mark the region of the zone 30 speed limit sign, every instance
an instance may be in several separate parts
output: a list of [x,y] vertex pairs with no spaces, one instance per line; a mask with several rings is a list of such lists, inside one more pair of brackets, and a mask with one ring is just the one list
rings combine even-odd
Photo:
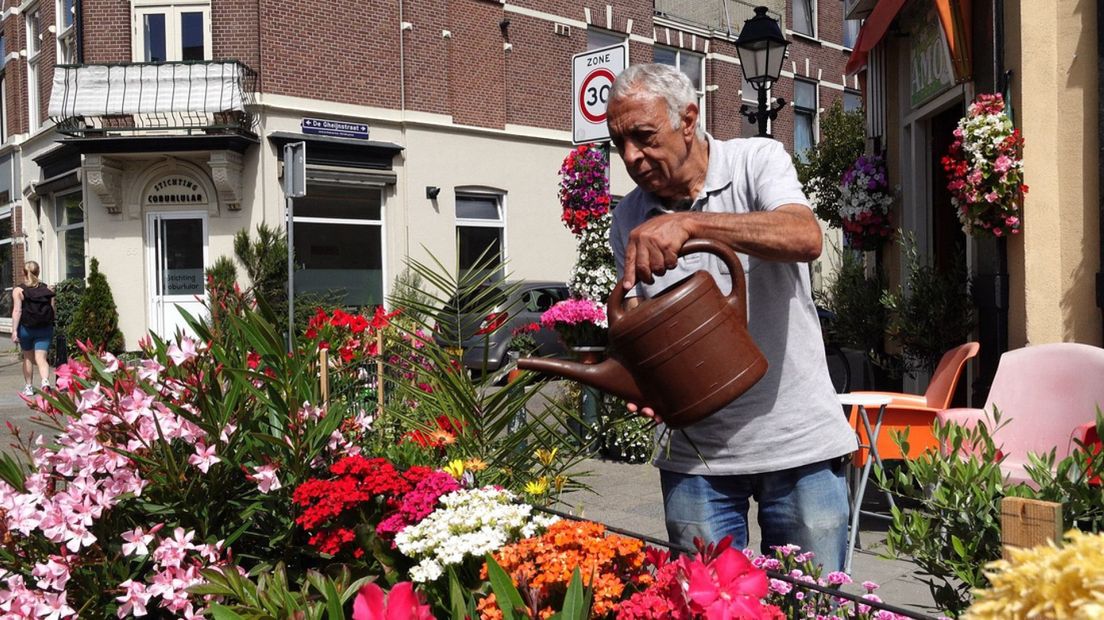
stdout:
[[609,136],[606,124],[606,110],[610,88],[615,78],[626,67],[626,49],[624,45],[617,45],[574,55],[572,68],[573,88],[573,143],[581,144],[608,140]]

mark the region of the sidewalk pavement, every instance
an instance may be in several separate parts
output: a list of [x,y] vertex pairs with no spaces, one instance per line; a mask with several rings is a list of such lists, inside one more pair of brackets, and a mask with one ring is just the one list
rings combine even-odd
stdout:
[[[583,481],[595,492],[576,492],[564,497],[563,502],[572,513],[615,527],[666,541],[658,471],[651,464],[628,464],[589,458],[579,468],[590,473]],[[861,594],[860,584],[867,579],[882,586],[876,593],[888,603],[935,616],[940,615],[934,605],[927,587],[919,579],[916,566],[906,561],[881,558],[878,554],[884,547],[886,522],[880,520],[864,518],[860,525],[860,548],[855,551],[852,576],[855,582],[848,590]],[[0,350],[0,419],[16,426],[26,439],[30,431],[41,434],[45,429],[31,421],[32,413],[18,394],[24,385],[19,354],[14,349]],[[751,518],[749,547],[758,551],[760,537],[757,524]],[[13,439],[4,424],[0,429],[0,449],[9,451]],[[866,495],[868,509],[877,508],[876,503],[882,497],[871,484]],[[749,515],[756,514],[753,503]]]

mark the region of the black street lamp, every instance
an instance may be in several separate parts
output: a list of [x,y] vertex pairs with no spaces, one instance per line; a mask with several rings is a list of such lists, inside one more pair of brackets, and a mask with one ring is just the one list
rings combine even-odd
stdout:
[[759,6],[754,9],[755,14],[753,18],[746,20],[737,40],[736,45],[744,76],[758,94],[758,110],[751,110],[747,103],[741,106],[740,113],[746,116],[751,123],[758,124],[758,135],[762,137],[771,137],[767,130],[768,119],[774,120],[786,102],[779,97],[767,108],[767,93],[771,86],[779,78],[789,42],[784,37],[778,21],[767,15],[767,7]]

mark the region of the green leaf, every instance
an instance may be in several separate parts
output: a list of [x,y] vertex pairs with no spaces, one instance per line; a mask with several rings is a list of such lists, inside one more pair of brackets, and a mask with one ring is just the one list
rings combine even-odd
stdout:
[[516,610],[525,610],[525,604],[519,592],[509,576],[495,560],[492,554],[488,553],[485,559],[487,566],[489,579],[499,607],[503,614],[503,620],[514,620]]
[[451,608],[452,620],[464,620],[467,615],[467,603],[465,594],[454,568],[450,567],[448,572],[450,607]]
[[589,606],[584,593],[585,588],[582,583],[580,569],[576,567],[572,575],[564,600],[564,604],[561,612],[564,620],[586,620],[589,614]]
[[326,598],[328,616],[330,620],[345,620],[345,616],[343,609],[342,600],[335,587],[334,582],[330,579],[325,579],[324,584],[324,594]]
[[217,603],[212,603],[208,609],[212,616],[216,620],[245,620],[245,618],[231,609]]
[[955,551],[959,557],[963,558],[967,558],[967,554],[964,543],[962,541],[958,536],[952,534],[951,539],[952,545]]

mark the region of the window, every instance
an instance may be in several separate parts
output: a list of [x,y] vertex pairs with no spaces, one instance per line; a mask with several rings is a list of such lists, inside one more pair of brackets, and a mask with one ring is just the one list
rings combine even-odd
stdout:
[[[744,104],[748,105],[750,109],[756,110],[758,105],[758,93],[750,82],[743,76],[741,90],[741,99]],[[741,124],[742,130],[741,135],[746,138],[753,137],[758,135],[758,124],[750,122],[747,117],[741,114]],[[768,102],[770,94],[768,90]]]
[[621,45],[625,43],[625,35],[615,33],[591,28],[587,30],[587,51],[592,50],[599,49],[616,45]]
[[798,33],[811,37],[816,37],[816,15],[814,5],[816,0],[793,0],[792,8],[793,12],[793,30]]
[[459,270],[468,271],[477,265],[485,265],[489,270],[500,271],[504,257],[504,223],[502,197],[494,194],[456,194],[456,217]]
[[843,101],[842,103],[844,111],[850,112],[851,111],[861,110],[863,106],[862,97],[860,93],[855,91],[845,90],[843,96]]
[[57,56],[57,64],[75,64],[78,60],[76,55],[75,0],[57,0],[56,6]]
[[0,145],[6,142],[8,135],[7,125],[8,119],[6,99],[6,75],[0,72]]
[[210,7],[207,2],[194,4],[152,5],[139,5],[134,8],[135,32],[133,47],[133,56],[137,62],[160,62],[206,60],[211,58]]
[[59,280],[85,277],[84,211],[80,191],[54,196],[55,216],[54,220],[59,260],[58,267]]
[[14,283],[13,246],[13,224],[11,206],[0,210],[0,317],[10,319],[12,315],[12,291]]
[[843,25],[843,39],[842,43],[844,47],[853,48],[857,40],[861,24],[861,20],[853,20],[845,19]]
[[815,128],[817,109],[817,86],[815,82],[809,82],[801,80],[794,80],[794,152],[801,161],[807,161],[806,151],[815,144]]
[[40,10],[36,8],[27,13],[26,22],[27,54],[27,62],[28,72],[27,76],[28,118],[29,131],[34,132],[41,123],[41,113],[39,107],[39,76],[40,72],[39,61],[41,54],[41,33]]
[[296,295],[314,295],[347,307],[372,307],[384,304],[383,239],[383,195],[380,189],[360,186],[352,187],[311,184],[305,197],[294,199],[294,246],[296,269],[294,283]]
[[664,64],[675,67],[689,77],[697,97],[697,103],[699,110],[699,123],[704,129],[705,123],[704,59],[703,55],[677,49],[657,46],[654,50],[653,63]]

